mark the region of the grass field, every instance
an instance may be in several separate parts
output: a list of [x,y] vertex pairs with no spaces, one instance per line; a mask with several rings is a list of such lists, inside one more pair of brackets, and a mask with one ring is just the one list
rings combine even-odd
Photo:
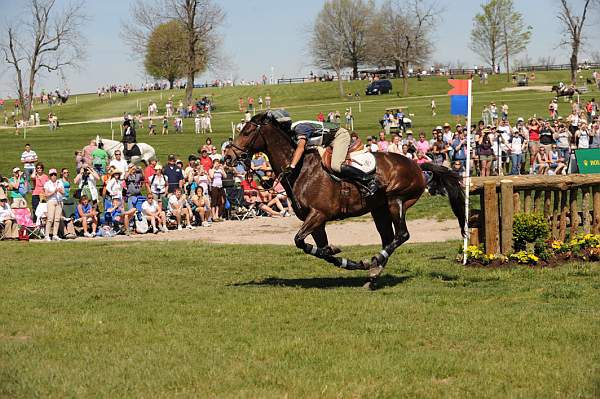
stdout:
[[[224,398],[339,397],[505,398],[592,398],[600,396],[600,313],[600,264],[572,264],[556,269],[537,270],[528,268],[493,270],[464,268],[453,261],[458,243],[403,246],[391,260],[380,290],[371,293],[361,288],[365,274],[340,271],[288,247],[206,245],[199,242],[143,243],[63,243],[59,245],[3,243],[3,259],[12,259],[0,267],[0,397],[215,397]],[[374,247],[347,248],[347,254],[359,258],[371,254]]]

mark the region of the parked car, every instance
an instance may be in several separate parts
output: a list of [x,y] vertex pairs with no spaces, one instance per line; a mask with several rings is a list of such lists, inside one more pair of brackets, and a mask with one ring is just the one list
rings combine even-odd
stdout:
[[392,91],[392,83],[388,80],[376,80],[371,83],[366,89],[366,95],[375,95],[389,93]]

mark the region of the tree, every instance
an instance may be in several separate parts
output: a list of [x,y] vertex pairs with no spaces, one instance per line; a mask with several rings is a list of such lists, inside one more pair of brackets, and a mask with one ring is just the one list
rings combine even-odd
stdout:
[[437,17],[442,11],[436,3],[427,3],[421,0],[387,0],[382,5],[376,18],[377,23],[373,25],[371,38],[375,41],[370,47],[376,51],[371,54],[373,61],[385,65],[394,64],[396,71],[396,75],[403,78],[403,94],[408,96],[408,80],[409,68],[423,65],[429,58],[433,50],[433,45],[431,39]]
[[[343,36],[340,32],[341,21],[335,17],[337,12],[333,3],[326,2],[323,8],[318,14],[311,32],[309,43],[309,51],[312,57],[314,65],[322,69],[334,71],[338,80],[340,94],[341,98],[345,95],[341,71],[347,63],[345,56],[344,49]],[[337,20],[337,24],[332,22]]]
[[26,11],[21,14],[28,16],[23,20],[18,20],[6,26],[5,39],[0,45],[0,49],[6,62],[15,75],[18,97],[21,105],[24,118],[28,120],[31,110],[33,97],[36,84],[43,73],[61,72],[65,69],[77,67],[85,57],[84,45],[85,41],[80,29],[87,18],[84,13],[84,2],[78,2],[70,3],[62,9],[57,9],[55,0],[29,0]]
[[570,63],[571,77],[571,83],[576,84],[578,64],[578,57],[584,38],[583,31],[586,25],[588,13],[594,2],[594,0],[585,0],[581,8],[581,15],[575,15],[574,6],[570,5],[568,0],[560,0],[560,9],[558,14],[558,18],[563,25],[563,38],[562,45],[568,45],[571,49]]
[[144,55],[151,34],[158,25],[171,21],[177,21],[182,25],[185,36],[183,53],[184,61],[184,75],[187,81],[186,90],[186,103],[191,105],[193,98],[193,87],[196,74],[203,72],[217,62],[221,40],[217,33],[218,28],[223,22],[225,15],[221,7],[213,0],[137,0],[131,7],[134,23],[123,24],[122,37],[137,53],[140,58]]
[[183,48],[185,41],[185,32],[179,21],[172,20],[168,22],[158,25],[150,35],[148,40],[144,66],[149,75],[157,79],[166,79],[169,83],[171,90],[175,80],[184,76],[185,72],[185,60],[183,56],[185,48]]
[[497,0],[492,0],[487,3],[481,5],[483,11],[474,17],[474,26],[471,32],[471,41],[468,47],[495,71],[501,54],[502,48],[500,25],[500,15],[499,8],[501,1]]
[[531,36],[532,27],[525,24],[522,14],[514,9],[512,0],[497,0],[500,4],[499,13],[499,17],[501,28],[501,40],[506,69],[507,81],[510,81],[510,58],[523,52],[526,48],[530,40]]

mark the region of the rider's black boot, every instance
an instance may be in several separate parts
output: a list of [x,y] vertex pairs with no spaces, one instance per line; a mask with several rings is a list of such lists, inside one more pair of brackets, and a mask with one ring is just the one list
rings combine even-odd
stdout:
[[375,175],[370,175],[365,173],[359,169],[349,165],[343,164],[340,171],[341,176],[358,182],[364,187],[369,195],[373,195],[381,188],[378,183]]

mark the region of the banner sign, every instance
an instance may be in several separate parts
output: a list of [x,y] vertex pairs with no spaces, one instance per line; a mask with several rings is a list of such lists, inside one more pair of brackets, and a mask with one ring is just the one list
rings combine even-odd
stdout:
[[596,148],[594,149],[581,149],[575,150],[575,154],[580,174],[600,174],[600,148]]

